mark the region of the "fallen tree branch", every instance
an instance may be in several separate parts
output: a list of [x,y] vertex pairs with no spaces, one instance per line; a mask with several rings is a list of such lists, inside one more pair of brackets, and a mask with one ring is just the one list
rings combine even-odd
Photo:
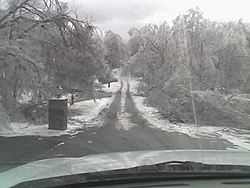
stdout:
[[236,94],[232,94],[228,99],[222,106],[224,107],[228,102],[229,104],[229,101],[234,97],[238,95]]

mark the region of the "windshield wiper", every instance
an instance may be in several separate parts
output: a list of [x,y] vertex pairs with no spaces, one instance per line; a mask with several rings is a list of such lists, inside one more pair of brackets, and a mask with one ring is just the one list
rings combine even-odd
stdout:
[[206,164],[189,161],[184,162],[178,161],[173,161],[157,164],[140,166],[132,168],[108,171],[89,173],[72,175],[38,180],[27,182],[22,183],[14,187],[16,188],[33,187],[61,187],[65,188],[70,187],[90,186],[105,185],[112,185],[128,183],[157,181],[193,179],[204,179],[231,178],[229,179],[238,178],[250,178],[250,166],[234,165],[216,165]]

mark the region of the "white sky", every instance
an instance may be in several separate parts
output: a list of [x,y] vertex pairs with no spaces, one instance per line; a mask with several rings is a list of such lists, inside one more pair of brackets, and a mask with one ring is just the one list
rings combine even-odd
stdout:
[[119,34],[126,40],[128,39],[128,31],[131,27],[135,27],[139,28],[149,23],[157,23],[157,24],[166,20],[171,25],[172,20],[177,17],[180,13],[184,13],[190,8],[195,8],[197,5],[203,13],[204,17],[213,20],[226,20],[224,21],[237,20],[243,18],[243,21],[250,22],[250,1],[248,0],[187,0],[62,0],[67,1],[71,4],[74,1],[74,4],[78,6],[78,10],[79,18],[83,18],[87,15],[92,16],[94,21],[95,25],[99,26],[100,29],[104,31],[109,29]]

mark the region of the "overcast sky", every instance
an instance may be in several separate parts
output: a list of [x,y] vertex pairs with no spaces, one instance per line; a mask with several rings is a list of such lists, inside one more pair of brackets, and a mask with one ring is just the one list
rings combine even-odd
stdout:
[[[205,17],[211,20],[223,20],[227,21],[232,20],[237,20],[243,18],[243,21],[250,22],[250,1],[248,0],[185,0],[62,0],[70,3],[70,8],[74,9],[78,6],[78,14],[81,19],[87,16],[93,17],[94,23],[96,25],[103,31],[110,29],[111,30],[117,33],[126,40],[128,39],[128,30],[133,27],[139,28],[149,23],[154,23],[158,24],[166,20],[171,25],[173,19],[177,17],[179,13],[185,13],[190,8],[195,8],[197,5],[203,13]],[[74,1],[75,6],[71,6]]]

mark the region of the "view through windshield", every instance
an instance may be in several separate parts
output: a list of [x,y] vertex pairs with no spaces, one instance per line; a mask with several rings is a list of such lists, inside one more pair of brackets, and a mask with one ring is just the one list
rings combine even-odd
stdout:
[[61,159],[67,157],[80,157],[97,154],[106,154],[116,152],[124,152],[158,150],[220,150],[240,152],[250,150],[250,19],[249,12],[244,1],[229,2],[225,1],[175,1],[105,0],[87,1],[75,0],[0,0],[0,149],[0,174],[22,165],[44,159]]

